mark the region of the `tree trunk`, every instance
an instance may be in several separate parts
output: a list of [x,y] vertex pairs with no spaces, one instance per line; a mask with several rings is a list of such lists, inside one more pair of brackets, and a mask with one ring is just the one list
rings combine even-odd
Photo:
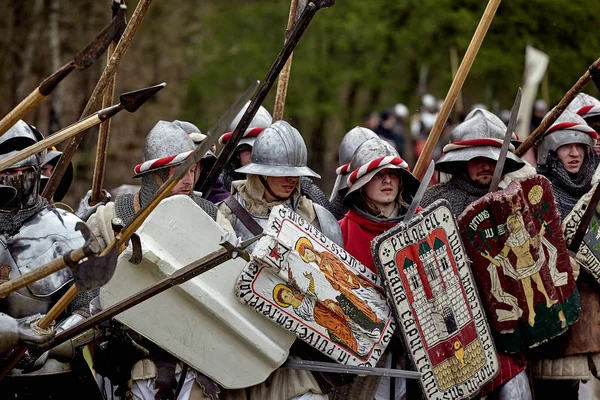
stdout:
[[[58,70],[61,66],[60,32],[59,27],[59,16],[60,0],[50,0],[49,11],[49,42],[51,65],[51,70],[54,71]],[[47,131],[49,133],[58,131],[62,125],[61,121],[63,100],[61,87],[59,84],[55,89],[51,98],[51,105]]]
[[16,96],[20,101],[27,96],[28,92],[31,88],[28,89],[28,79],[30,75],[35,56],[36,43],[38,39],[41,27],[40,18],[39,18],[44,4],[44,0],[36,0],[32,11],[31,20],[36,21],[31,28],[28,33],[23,52],[22,61],[16,92]]

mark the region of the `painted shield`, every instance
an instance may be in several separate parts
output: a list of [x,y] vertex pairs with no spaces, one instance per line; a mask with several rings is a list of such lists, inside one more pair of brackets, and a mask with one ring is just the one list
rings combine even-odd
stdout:
[[389,301],[392,305],[405,342],[417,370],[423,373],[420,383],[427,399],[465,399],[477,392],[496,375],[499,369],[498,359],[490,329],[468,263],[455,220],[446,200],[438,200],[419,213],[407,223],[403,222],[373,240],[372,249],[375,262],[383,277]]
[[495,332],[499,350],[511,353],[536,346],[564,332],[578,319],[580,310],[579,298],[560,223],[560,217],[552,194],[550,182],[543,176],[538,175],[511,182],[505,190],[489,194],[469,206],[458,219],[465,245],[490,323]]
[[[239,302],[234,292],[234,286],[246,263],[243,259],[233,259],[226,262],[209,271],[182,284],[169,289],[116,316],[117,320],[144,336],[174,356],[213,379],[224,387],[232,389],[248,387],[262,382],[287,359],[289,349],[295,340],[295,336],[266,320]],[[111,281],[100,290],[101,306],[105,308],[116,303],[170,275],[178,269],[205,256],[213,251],[223,248],[218,244],[223,230],[187,196],[172,196],[162,201],[138,230],[142,243],[143,261],[138,265],[130,263],[131,252],[129,248],[119,256],[118,266]]]
[[[600,217],[597,209],[591,221],[589,228],[585,235],[577,254],[577,258],[583,268],[594,277],[595,280],[600,283]],[[586,210],[595,188],[595,187],[580,199],[577,203],[574,208],[566,217],[563,221],[562,227],[567,243],[570,244],[579,226],[581,220]]]
[[348,365],[374,366],[383,353],[393,334],[395,327],[392,312],[385,299],[379,277],[326,237],[289,208],[279,206],[272,209],[265,232],[266,236],[258,242],[252,253],[254,261],[245,268],[236,285],[236,293],[241,301],[337,362]]

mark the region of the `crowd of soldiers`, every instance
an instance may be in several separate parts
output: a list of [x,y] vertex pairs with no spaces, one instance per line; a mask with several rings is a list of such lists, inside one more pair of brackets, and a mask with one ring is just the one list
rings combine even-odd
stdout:
[[[80,292],[49,328],[39,327],[38,322],[62,298],[74,279],[69,269],[63,269],[15,291],[0,300],[0,349],[6,374],[0,381],[0,397],[8,399],[99,399],[103,398],[166,399],[245,399],[252,400],[385,399],[420,398],[419,389],[404,379],[374,376],[353,377],[278,367],[265,382],[243,389],[218,389],[208,378],[142,336],[115,321],[97,326],[48,350],[43,344],[100,311],[97,289]],[[273,121],[268,111],[262,106],[237,144],[232,160],[227,164],[207,199],[196,190],[217,159],[214,148],[206,152],[199,163],[192,165],[170,192],[169,196],[187,196],[224,230],[246,240],[261,234],[274,207],[281,205],[288,207],[373,272],[377,273],[370,242],[402,221],[421,184],[401,155],[403,145],[384,114],[375,130],[358,126],[348,131],[339,146],[339,169],[331,198],[312,181],[321,177],[307,165],[307,149],[301,133],[286,121]],[[67,193],[73,170],[65,175],[52,203],[39,194],[61,155],[52,148],[30,156],[0,172],[0,283],[9,282],[83,246],[89,239],[77,224],[84,221],[103,250],[116,239],[115,219],[126,227],[152,200],[162,186],[207,137],[190,121],[158,121],[147,134],[140,163],[133,168],[140,185],[92,206],[89,191],[74,214],[54,205]],[[593,150],[598,136],[595,130],[600,119],[600,101],[581,93],[551,126],[538,144],[535,166],[514,154],[520,142],[514,137],[505,160],[500,160],[500,150],[507,128],[504,121],[487,110],[475,107],[449,134],[448,142],[435,157],[435,170],[447,174],[448,179],[427,189],[419,205],[424,208],[439,199],[446,199],[456,217],[488,193],[497,162],[503,161],[501,190],[515,180],[538,174],[548,177],[561,219],[566,217],[597,180],[598,157]],[[568,331],[538,351],[526,354],[498,352],[500,373],[476,395],[492,399],[578,398],[579,384],[597,374],[600,349],[600,294],[597,282],[574,260],[582,316]],[[40,131],[21,119],[0,137],[0,161],[44,139]],[[410,369],[405,343],[396,336],[377,366]],[[410,128],[418,134],[434,125],[436,101],[426,97],[421,119]],[[298,339],[290,354],[295,357],[309,357],[311,350]],[[218,142],[226,145],[245,112],[245,107]],[[19,346],[28,349],[15,365],[9,363]],[[405,107],[395,107],[397,115],[407,117]],[[518,244],[525,253],[529,252],[530,241]],[[530,307],[531,326],[535,321],[534,307]],[[542,285],[532,277],[538,291]],[[232,361],[231,374],[237,374]]]

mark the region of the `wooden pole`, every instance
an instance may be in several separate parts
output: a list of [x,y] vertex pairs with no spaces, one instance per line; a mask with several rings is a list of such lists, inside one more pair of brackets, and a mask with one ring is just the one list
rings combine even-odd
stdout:
[[[104,92],[111,80],[115,76],[120,63],[128,49],[143,20],[148,10],[152,0],[140,0],[121,38],[103,72],[80,118],[84,118],[100,107],[100,103]],[[51,200],[78,147],[85,133],[81,133],[69,141],[55,168],[53,173],[42,194],[46,199]]]
[[430,159],[432,152],[440,137],[449,115],[458,95],[461,90],[472,65],[496,12],[501,0],[489,0],[488,4],[471,41],[449,90],[420,156],[415,166],[414,174],[418,179],[422,178]]
[[[283,118],[288,85],[291,72],[291,68],[293,53],[291,53],[278,78],[273,116],[273,122],[284,119]],[[296,19],[297,13],[298,0],[291,0],[290,9],[285,36],[285,43],[289,34],[293,28]]]

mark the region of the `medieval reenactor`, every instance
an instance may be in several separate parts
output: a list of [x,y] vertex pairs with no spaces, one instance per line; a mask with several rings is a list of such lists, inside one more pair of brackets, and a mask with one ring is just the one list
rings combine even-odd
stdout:
[[[236,148],[235,153],[230,162],[225,168],[220,178],[223,182],[226,189],[233,191],[232,184],[235,181],[247,179],[245,173],[240,172],[240,168],[245,166],[251,162],[254,144],[259,134],[267,127],[273,123],[270,113],[261,105],[255,116],[250,123],[243,136]],[[300,178],[300,192],[314,203],[320,205],[333,213],[332,206],[323,191],[311,180],[309,176],[304,176]],[[229,131],[219,138],[219,144],[225,145],[232,136],[233,132],[239,123],[249,105],[249,102],[238,114],[229,127]]]
[[[217,159],[215,152],[217,146],[213,145],[210,150],[206,152],[200,163],[200,172],[194,189],[198,190],[205,178]],[[197,126],[189,122],[185,121],[175,120],[173,124],[185,130],[194,143],[197,148],[200,144],[205,140],[207,136],[201,132]],[[215,204],[219,203],[229,196],[229,191],[224,185],[222,179],[218,178],[208,198],[208,200]]]
[[[181,121],[176,121],[180,124],[160,120],[151,130],[146,138],[144,148],[144,162],[134,168],[135,177],[141,177],[141,187],[136,193],[117,196],[114,201],[98,207],[88,220],[89,225],[103,248],[114,239],[114,233],[110,222],[117,216],[126,225],[130,223],[138,211],[149,203],[162,185],[195,149],[194,137],[181,128]],[[161,396],[174,393],[180,380],[183,384],[187,394],[195,384],[198,372],[185,367],[186,375],[181,377],[184,365],[157,346],[133,333],[125,332],[126,337],[135,336],[135,341],[150,352],[149,357],[144,357],[132,346],[124,346],[123,342],[132,343],[127,339],[123,340],[119,337],[104,344],[95,361],[110,359],[123,362],[123,365],[104,364],[101,372],[109,374],[115,370],[124,372],[109,377],[117,380],[112,384],[119,387],[119,395],[123,395],[128,387],[128,381],[131,380],[131,390],[135,398],[146,399],[154,399],[157,394]],[[225,230],[233,231],[232,227],[213,203],[204,199],[193,189],[199,175],[203,161],[193,165],[171,192],[171,195],[189,195],[195,203]],[[124,352],[121,357],[115,357],[116,348]],[[209,152],[203,160],[214,157],[214,153]]]
[[[371,253],[371,241],[377,236],[397,225],[403,218],[419,186],[419,180],[409,172],[407,164],[392,147],[378,137],[364,141],[357,149],[351,159],[347,181],[347,193],[344,198],[344,204],[349,210],[339,222],[343,235],[345,248],[355,258],[373,271],[377,272]],[[357,378],[352,385],[340,387],[336,391],[334,399],[402,398],[406,392],[406,384],[404,379],[396,379],[395,389],[391,389],[390,378],[370,377]],[[401,367],[404,360],[404,350],[394,339],[389,346],[390,354],[379,359],[382,367]]]
[[332,198],[331,202],[333,210],[332,212],[338,220],[342,219],[348,210],[343,203],[344,197],[348,190],[347,183],[347,179],[351,171],[349,170],[352,157],[357,148],[368,139],[378,138],[377,134],[371,130],[367,128],[356,126],[345,134],[340,144],[338,158],[340,166],[336,170],[336,179],[334,187],[332,191]]
[[[425,193],[420,205],[425,207],[437,200],[442,198],[448,200],[455,217],[459,215],[472,203],[487,194],[500,153],[500,149],[506,132],[506,126],[498,124],[499,120],[490,121],[482,110],[475,110],[471,118],[456,126],[450,133],[450,143],[443,148],[444,153],[436,164],[436,170],[453,175],[449,181],[432,186]],[[500,372],[496,378],[482,390],[482,394],[489,394],[492,389],[499,398],[532,398],[525,371],[526,363],[523,353],[509,354],[499,353],[500,365]],[[514,146],[510,145],[504,168],[504,179],[510,173],[522,169],[523,173],[528,174],[531,168],[523,168],[526,163],[514,154]]]
[[[300,192],[300,177],[321,177],[307,166],[307,150],[303,139],[299,132],[285,121],[279,121],[264,129],[256,139],[253,145],[251,162],[235,171],[247,175],[245,180],[232,182],[232,196],[220,204],[219,209],[231,223],[238,237],[245,239],[261,233],[267,222],[272,208],[278,205],[286,205],[340,246],[343,246],[340,229],[335,218],[326,208],[314,203]],[[324,380],[315,378],[311,372],[278,368],[265,383],[248,388],[251,399],[295,399],[312,392],[312,399],[326,399],[325,393],[332,389]],[[306,357],[313,349],[297,340],[291,353]],[[231,394],[235,399],[244,398],[244,394]]]
[[[589,371],[597,371],[600,366],[594,361],[600,353],[600,287],[594,278],[585,269],[581,268],[577,280],[577,288],[579,292],[581,310],[579,320],[565,333],[539,349],[534,376],[534,383],[536,397],[547,398],[556,396],[567,399],[578,399],[579,382],[583,376],[589,376]],[[546,132],[538,145],[538,171],[552,181],[552,189],[562,220],[574,209],[579,199],[592,189],[592,177],[598,163],[598,155],[592,150],[599,135],[580,117],[593,109],[593,104],[586,110],[576,106],[581,114],[576,114],[566,109]],[[581,95],[575,100],[586,100]]]
[[[0,185],[14,189],[9,196],[4,196],[0,205],[0,241],[4,245],[0,251],[0,280],[9,281],[29,271],[37,269],[72,250],[83,247],[85,240],[83,234],[75,229],[75,225],[82,221],[74,215],[51,205],[39,194],[42,161],[45,154],[38,153],[0,172]],[[0,383],[0,392],[3,398],[36,399],[59,399],[102,398],[79,349],[93,340],[96,336],[93,331],[90,335],[84,334],[40,355],[29,352],[8,374]],[[16,320],[2,325],[10,332],[3,335],[1,342],[30,344],[42,340],[30,331],[32,324],[42,314],[47,313],[73,283],[72,271],[67,268],[50,275],[12,293],[0,300],[0,310]],[[34,127],[20,120],[0,138],[1,158],[5,158],[43,139],[41,133]],[[92,298],[97,295],[97,291],[80,293],[67,309],[57,320],[56,330],[62,330],[79,322],[90,314]]]

